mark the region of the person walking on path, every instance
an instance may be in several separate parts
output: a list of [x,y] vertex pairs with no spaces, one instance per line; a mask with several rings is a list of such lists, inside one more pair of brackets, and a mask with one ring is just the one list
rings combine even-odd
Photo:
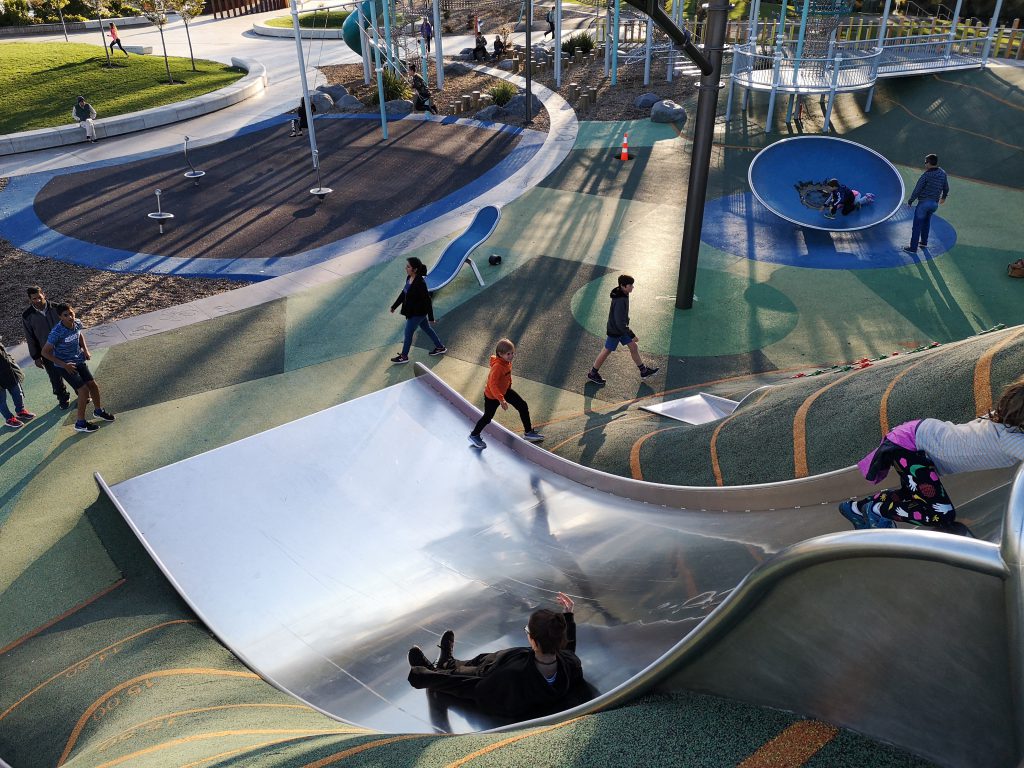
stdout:
[[960,425],[929,418],[907,422],[891,430],[876,449],[865,456],[858,465],[865,478],[872,483],[882,483],[891,467],[897,471],[901,482],[900,490],[885,490],[857,501],[844,501],[839,506],[840,513],[853,523],[855,529],[895,527],[895,522],[903,522],[953,533],[970,534],[964,525],[955,522],[955,509],[940,480],[940,475],[1012,466],[1024,460],[1024,377],[1020,377],[1003,391],[994,410],[987,415]]
[[92,143],[97,143],[94,121],[97,116],[95,109],[86,101],[84,96],[79,96],[73,109],[72,113],[75,120],[81,124],[84,128],[87,140]]
[[98,427],[85,419],[86,406],[91,396],[94,403],[94,417],[111,423],[115,420],[115,416],[102,408],[100,389],[87,365],[87,361],[92,358],[86,343],[82,322],[76,319],[74,308],[68,304],[57,304],[56,309],[61,321],[51,331],[41,353],[59,368],[64,378],[78,396],[75,430],[84,433],[91,433],[97,431]]
[[925,157],[925,170],[920,177],[908,201],[908,206],[912,206],[917,199],[917,205],[914,211],[911,242],[909,246],[902,249],[908,253],[917,253],[918,246],[928,248],[931,218],[940,204],[944,204],[949,193],[947,173],[938,165],[939,161],[937,154],[930,154]]
[[611,304],[606,329],[607,337],[604,347],[600,352],[587,376],[590,381],[599,384],[605,384],[606,380],[600,375],[599,370],[607,358],[620,344],[627,347],[634,362],[637,366],[642,379],[648,378],[657,372],[660,368],[645,365],[639,354],[636,335],[629,327],[629,297],[635,286],[635,280],[632,276],[624,274],[619,276],[617,287],[610,292]]
[[533,718],[565,710],[589,700],[593,692],[583,677],[582,663],[575,653],[576,637],[572,599],[559,592],[556,597],[563,610],[562,614],[546,608],[537,610],[530,615],[526,628],[528,646],[480,654],[469,660],[460,660],[454,657],[455,633],[449,629],[441,637],[439,658],[432,664],[418,646],[413,646],[408,653],[410,668],[408,681],[415,688],[448,695],[470,702],[486,714],[520,720]]
[[[21,385],[24,380],[24,375],[20,367],[1,342],[0,345],[0,415],[4,420],[7,427],[13,429],[19,429],[27,422],[35,418],[35,414],[31,413],[25,408],[23,391]],[[7,404],[7,397],[9,393],[15,407],[13,413]]]
[[109,33],[111,40],[109,46],[110,52],[112,55],[115,44],[123,52],[126,57],[130,56],[124,48],[120,39],[118,30],[115,23],[111,22],[109,26]]
[[528,405],[522,397],[511,388],[512,376],[512,361],[515,354],[515,345],[510,339],[502,338],[496,345],[495,354],[490,357],[490,371],[484,391],[484,412],[469,436],[470,444],[479,449],[485,449],[486,445],[481,436],[482,431],[493,419],[499,406],[505,411],[511,403],[519,413],[524,429],[524,439],[534,443],[543,441],[545,437],[534,429],[531,422]]
[[555,7],[550,7],[547,12],[545,18],[549,26],[548,30],[542,35],[542,39],[547,37],[548,33],[554,38],[555,28]]
[[70,394],[59,369],[49,360],[42,355],[42,350],[53,327],[60,323],[60,318],[54,305],[48,302],[42,288],[38,285],[27,288],[30,305],[22,314],[24,333],[30,355],[36,367],[45,370],[50,381],[53,393],[57,397],[59,409],[66,410],[69,406]]
[[420,38],[424,40],[425,44],[426,53],[430,54],[431,48],[431,43],[433,35],[433,29],[431,24],[427,17],[423,16],[420,24],[419,33]]
[[426,267],[418,257],[407,258],[405,285],[390,309],[392,313],[401,306],[401,313],[406,319],[403,347],[401,352],[391,359],[391,363],[402,364],[409,362],[408,356],[415,330],[419,328],[426,332],[434,344],[434,348],[429,352],[431,356],[444,355],[448,350],[431,327],[436,321],[434,317],[431,297],[425,282]]

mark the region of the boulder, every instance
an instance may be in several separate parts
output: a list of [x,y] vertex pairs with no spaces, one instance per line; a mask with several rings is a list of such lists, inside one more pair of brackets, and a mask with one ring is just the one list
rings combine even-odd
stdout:
[[317,113],[323,113],[330,112],[334,106],[334,101],[328,94],[321,92],[314,92],[310,94],[311,101]]
[[656,94],[648,92],[641,95],[634,100],[634,107],[642,109],[650,109],[653,105],[662,100],[662,98]]
[[348,95],[348,89],[343,85],[338,84],[334,85],[322,85],[317,88],[317,90],[326,94],[336,103],[344,96]]
[[413,111],[413,102],[405,99],[396,99],[396,100],[385,101],[385,111],[387,115],[406,114]]
[[505,59],[497,64],[499,69],[510,71],[513,69],[513,59]]
[[504,108],[500,106],[492,104],[479,111],[474,115],[474,119],[482,121],[494,121],[504,119],[508,114]]
[[652,122],[659,123],[675,123],[680,124],[685,123],[687,117],[683,107],[671,100],[666,99],[657,102],[651,108],[650,118]]
[[341,111],[360,111],[366,106],[358,99],[350,95],[344,95],[336,103],[337,108]]
[[[525,118],[526,114],[526,98],[525,94],[519,94],[511,98],[504,107],[505,111],[514,117]],[[542,103],[535,94],[531,94],[532,98],[532,107],[531,114],[535,116],[539,113],[542,107]]]

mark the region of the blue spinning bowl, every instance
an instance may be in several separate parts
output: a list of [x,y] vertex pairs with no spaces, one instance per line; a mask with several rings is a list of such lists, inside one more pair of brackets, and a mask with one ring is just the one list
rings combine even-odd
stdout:
[[[888,220],[898,211],[903,202],[905,189],[902,178],[896,168],[880,154],[855,142],[826,136],[803,136],[781,140],[770,145],[756,155],[748,171],[748,180],[754,197],[774,214],[799,226],[826,231],[851,231],[869,228]],[[820,201],[819,185],[833,177],[852,189],[875,195],[875,201],[847,215],[837,212],[835,219],[827,219],[819,209],[808,206]]]

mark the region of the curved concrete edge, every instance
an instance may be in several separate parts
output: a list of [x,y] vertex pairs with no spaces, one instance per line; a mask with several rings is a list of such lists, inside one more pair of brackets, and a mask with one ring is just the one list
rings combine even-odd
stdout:
[[[263,22],[258,21],[253,24],[252,31],[257,35],[269,37],[294,39],[294,32],[292,28],[276,27],[270,26]],[[303,39],[343,39],[343,32],[341,28],[320,30],[316,29],[300,29],[300,37]]]
[[[101,139],[179,122],[220,110],[260,94],[267,88],[267,75],[265,66],[261,63],[247,58],[232,58],[231,65],[247,71],[246,75],[236,82],[219,90],[188,100],[124,115],[94,120],[97,136]],[[0,155],[7,155],[81,143],[85,141],[84,129],[78,124],[70,124],[61,127],[41,129],[0,136]]]

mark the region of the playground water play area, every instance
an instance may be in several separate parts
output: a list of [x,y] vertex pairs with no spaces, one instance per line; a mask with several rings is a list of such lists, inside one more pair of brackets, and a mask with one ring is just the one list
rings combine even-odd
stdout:
[[[914,530],[851,531],[835,504],[865,490],[852,466],[890,426],[925,415],[960,421],[986,411],[1004,386],[1022,373],[1024,286],[1005,270],[1019,256],[1024,204],[1024,71],[994,34],[986,65],[875,79],[869,111],[866,88],[771,111],[787,70],[780,63],[777,87],[719,103],[711,128],[692,308],[676,309],[684,215],[694,157],[697,96],[685,103],[686,123],[586,120],[551,89],[538,90],[552,121],[550,132],[419,115],[390,120],[386,139],[374,114],[316,116],[318,175],[304,140],[285,140],[291,115],[279,113],[200,135],[185,160],[176,135],[157,148],[122,135],[31,174],[2,169],[0,236],[27,252],[107,270],[245,276],[253,286],[104,328],[89,328],[94,370],[117,421],[86,437],[75,433],[41,373],[27,366],[26,395],[38,418],[0,437],[0,757],[11,766],[617,765],[1014,766],[1022,759],[1020,680],[1022,483],[1011,471],[951,477],[960,517],[977,538]],[[524,615],[560,590],[574,595],[583,667],[598,696],[582,708],[525,724],[498,722],[436,702],[406,684],[408,646],[430,647],[451,626],[460,656],[521,643]],[[495,343],[503,335],[517,341],[513,380],[547,439],[537,447],[520,440],[516,415],[499,414],[483,453],[467,445]],[[447,355],[414,345],[414,366],[391,366],[402,325],[389,311],[410,255],[436,266],[434,307]],[[636,277],[630,320],[654,377],[641,381],[624,351],[610,356],[600,388],[585,378],[604,337],[609,292],[623,271]],[[934,217],[929,248],[907,255],[912,213],[905,203],[931,151],[950,175],[950,198]],[[829,221],[807,195],[832,176],[877,196],[871,206]],[[732,405],[692,424],[643,409],[704,395]],[[609,67],[644,67],[621,47],[605,48]],[[813,69],[797,33],[781,58]],[[723,58],[723,83],[744,54],[736,46]]]

